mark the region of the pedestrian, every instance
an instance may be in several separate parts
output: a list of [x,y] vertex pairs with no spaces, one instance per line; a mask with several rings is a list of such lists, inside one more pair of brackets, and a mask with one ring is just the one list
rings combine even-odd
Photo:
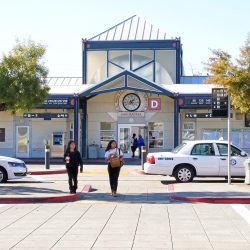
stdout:
[[117,143],[115,140],[111,140],[108,144],[105,153],[105,159],[106,159],[108,163],[108,167],[109,179],[111,191],[111,195],[115,197],[117,196],[117,194],[118,180],[121,167],[123,164],[123,153],[121,149],[117,147]]
[[141,152],[142,146],[145,146],[145,143],[143,138],[142,135],[139,135],[137,140],[138,144],[139,152],[139,157],[141,160]]
[[82,158],[79,151],[78,151],[74,141],[72,140],[70,140],[68,144],[67,148],[64,155],[64,160],[65,162],[68,175],[68,180],[70,193],[76,193],[78,181],[77,179],[78,175],[78,168],[80,164],[80,172],[84,171],[83,170],[83,163]]
[[137,137],[136,139],[136,135],[134,132],[133,135],[131,139],[130,143],[132,154],[132,158],[135,157],[135,152],[138,146]]

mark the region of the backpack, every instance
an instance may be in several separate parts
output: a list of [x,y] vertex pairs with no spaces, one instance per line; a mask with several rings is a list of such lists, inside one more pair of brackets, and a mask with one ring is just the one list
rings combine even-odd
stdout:
[[138,143],[137,138],[134,138],[133,143],[133,147],[137,147],[136,148],[138,147]]

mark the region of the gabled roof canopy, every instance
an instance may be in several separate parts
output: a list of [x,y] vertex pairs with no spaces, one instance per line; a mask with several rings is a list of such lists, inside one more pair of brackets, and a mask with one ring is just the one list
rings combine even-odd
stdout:
[[116,75],[111,77],[100,83],[98,83],[94,85],[90,88],[80,94],[82,96],[89,96],[110,92],[126,89],[127,89],[152,93],[164,95],[171,97],[173,97],[174,93],[164,88],[159,85],[145,79],[130,71],[126,70],[124,70]]

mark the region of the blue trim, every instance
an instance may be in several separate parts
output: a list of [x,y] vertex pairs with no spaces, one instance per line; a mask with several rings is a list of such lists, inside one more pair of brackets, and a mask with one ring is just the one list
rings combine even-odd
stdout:
[[153,81],[156,82],[156,53],[154,49],[153,51],[153,62],[154,60],[153,67]]
[[133,54],[131,48],[129,53],[130,59],[130,69],[132,72],[132,66]]
[[[116,75],[111,77],[100,83],[95,85],[91,88],[86,91],[82,91],[84,92],[80,93],[80,96],[88,96],[105,93],[107,92],[111,92],[123,89],[130,89],[147,92],[165,95],[171,97],[175,96],[174,95],[174,93],[169,91],[154,83],[145,79],[130,71],[124,70]],[[92,91],[94,91],[103,86],[104,86],[110,82],[122,76],[126,77],[125,78],[125,82],[123,87],[121,87],[110,89],[94,92]],[[159,91],[149,90],[145,89],[128,87],[126,84],[127,84],[126,80],[127,76],[130,76],[139,81]]]
[[83,40],[82,47],[83,58],[82,61],[82,74],[83,84],[86,84],[87,82],[87,52],[86,45],[86,41]]
[[106,65],[107,69],[107,72],[106,76],[108,79],[109,73],[109,64],[108,66],[109,58],[109,50],[107,50],[106,53],[106,61],[107,67]]
[[118,67],[123,70],[125,69],[125,68],[109,60],[108,59],[108,63],[110,63],[117,67]]
[[82,109],[83,113],[82,111],[83,114],[81,122],[82,126],[82,136],[81,141],[82,139],[82,151],[81,149],[82,157],[86,159],[87,159],[88,155],[87,154],[87,136],[88,138],[87,131],[87,99],[85,98],[81,100]]
[[[89,41],[89,40],[85,42],[90,47],[86,50],[94,50],[99,49],[103,50],[112,49],[146,49],[144,48],[151,49],[170,49],[175,50],[179,47],[178,44],[180,44],[180,40],[140,40],[120,41]],[[176,47],[173,47],[174,42],[176,45]]]
[[154,62],[154,60],[152,60],[148,62],[143,65],[140,66],[133,70],[134,72],[150,64]]
[[78,149],[79,145],[78,141],[78,137],[79,133],[78,135],[79,128],[78,124],[79,120],[79,97],[80,96],[76,95],[74,97],[75,102],[74,105],[74,140],[77,147]]
[[176,41],[176,83],[178,84],[180,83],[181,71],[181,49],[180,45],[181,47],[180,41]]
[[175,97],[174,102],[174,147],[175,147],[179,145],[179,113],[178,98]]

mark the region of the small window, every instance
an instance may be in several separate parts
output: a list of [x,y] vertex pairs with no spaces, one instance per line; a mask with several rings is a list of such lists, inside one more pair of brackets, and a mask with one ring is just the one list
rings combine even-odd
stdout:
[[209,143],[206,143],[202,144],[196,144],[193,148],[191,154],[192,155],[202,155],[206,156],[206,155],[208,156],[215,155],[215,150],[214,152],[213,144]]
[[5,142],[5,128],[0,128],[0,142]]
[[[226,144],[218,144],[220,143],[217,144],[219,152],[221,156],[227,156],[228,154],[228,145]],[[231,146],[231,156],[240,156],[241,154],[241,150],[233,146]]]

